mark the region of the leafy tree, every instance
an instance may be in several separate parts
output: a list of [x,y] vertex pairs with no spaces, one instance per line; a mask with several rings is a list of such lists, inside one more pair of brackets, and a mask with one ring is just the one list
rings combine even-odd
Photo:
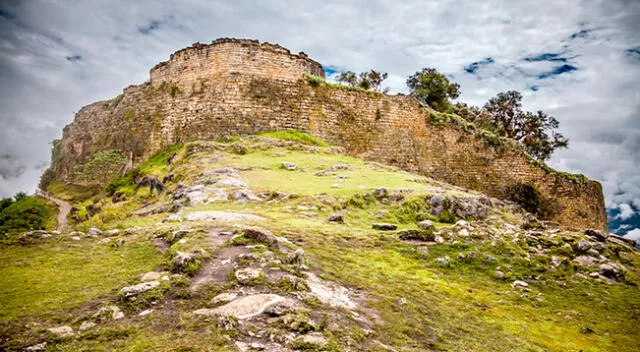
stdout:
[[[12,202],[11,198],[6,198],[0,201],[1,206],[0,215],[0,235],[16,233],[32,230],[40,229],[44,229],[45,223],[49,220],[53,213],[52,208],[48,206],[44,200],[35,197],[25,196],[18,197],[16,194],[16,200]],[[8,206],[1,208],[8,203]]]
[[359,75],[351,71],[341,72],[337,79],[339,83],[347,85],[351,87],[360,88],[366,90],[372,90],[385,93],[388,91],[388,87],[381,91],[381,85],[383,81],[387,78],[388,74],[380,72],[373,70],[368,71],[360,73]]
[[17,202],[27,197],[27,194],[24,192],[19,192],[14,195],[14,198],[16,202]]
[[526,151],[533,157],[539,160],[545,160],[549,158],[555,149],[567,147],[569,140],[555,130],[559,127],[559,123],[554,117],[547,114],[542,111],[530,112],[522,111],[522,95],[516,91],[508,91],[499,94],[495,97],[491,99],[485,104],[484,108],[491,116],[491,129],[498,134],[514,139],[524,145]]
[[420,101],[438,111],[445,112],[450,110],[451,106],[449,99],[455,99],[460,95],[459,84],[449,82],[448,78],[433,68],[424,68],[408,78],[406,82],[411,91],[411,95],[415,97]]
[[11,205],[14,201],[12,198],[2,198],[4,199],[0,200],[0,212],[1,212],[6,208]]

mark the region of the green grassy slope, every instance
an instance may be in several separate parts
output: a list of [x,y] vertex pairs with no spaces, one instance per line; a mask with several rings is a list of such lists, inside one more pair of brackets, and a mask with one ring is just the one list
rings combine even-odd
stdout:
[[[0,346],[12,351],[46,340],[51,351],[101,350],[138,351],[216,351],[237,350],[233,342],[248,337],[242,329],[223,330],[214,321],[196,317],[190,312],[207,305],[216,294],[239,288],[237,281],[192,292],[187,289],[193,279],[186,275],[174,278],[140,301],[123,303],[117,293],[122,287],[136,283],[140,275],[151,270],[171,270],[171,254],[203,247],[209,254],[218,253],[207,234],[214,230],[239,231],[236,222],[204,222],[161,223],[171,214],[167,211],[141,217],[132,213],[145,205],[172,204],[169,194],[184,185],[217,177],[210,172],[220,168],[233,168],[261,201],[241,202],[230,200],[183,207],[180,216],[199,211],[224,211],[254,214],[266,219],[251,223],[266,228],[304,250],[308,271],[360,293],[364,302],[361,309],[376,318],[372,324],[364,325],[353,319],[330,318],[348,312],[329,309],[318,302],[304,301],[309,310],[329,314],[328,322],[318,329],[330,343],[323,347],[289,343],[288,347],[301,350],[372,351],[637,351],[640,347],[637,331],[640,315],[640,258],[637,251],[612,244],[602,253],[625,266],[625,278],[610,283],[587,276],[592,270],[571,261],[580,254],[573,250],[583,233],[564,230],[526,236],[522,214],[509,205],[492,207],[487,218],[473,223],[470,236],[456,236],[455,220],[430,215],[427,199],[434,194],[480,200],[482,195],[382,165],[344,156],[336,149],[301,138],[275,134],[261,137],[236,138],[223,142],[202,142],[171,148],[177,153],[172,166],[166,166],[167,153],[153,157],[139,168],[160,178],[173,173],[174,177],[161,195],[150,195],[148,189],[137,190],[125,183],[116,190],[127,194],[127,201],[115,203],[104,194],[88,199],[68,198],[76,202],[76,229],[85,231],[92,227],[106,229],[139,227],[132,235],[118,234],[109,244],[90,238],[72,239],[72,233],[26,245],[14,243],[0,246]],[[128,318],[104,323],[68,338],[52,337],[45,329],[59,324],[75,327],[104,304],[119,304]],[[396,231],[384,232],[372,229],[372,224],[382,222],[398,224],[400,230],[418,229],[416,221],[431,218],[445,243],[404,241]],[[182,226],[196,229],[181,242],[169,241],[172,246],[166,254],[155,249],[158,237]],[[283,293],[305,290],[260,282],[257,287]],[[370,195],[381,186],[400,196],[375,198]],[[344,215],[344,224],[326,221],[335,212]],[[512,287],[513,280],[526,280],[527,288]],[[295,171],[282,168],[283,161],[297,164]],[[557,267],[551,264],[552,254],[564,259]],[[88,205],[101,209],[91,217],[85,209]],[[143,318],[136,315],[146,308],[156,312]],[[118,237],[125,241],[121,247],[112,245]],[[264,250],[253,248],[258,257]],[[448,256],[448,263],[438,262]]]

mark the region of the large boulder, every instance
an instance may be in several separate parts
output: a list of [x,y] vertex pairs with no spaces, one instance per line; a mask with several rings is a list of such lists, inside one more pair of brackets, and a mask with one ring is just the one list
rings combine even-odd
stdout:
[[257,294],[240,297],[229,303],[219,307],[211,309],[200,309],[193,312],[194,314],[202,316],[222,316],[220,317],[232,316],[238,319],[247,319],[261,314],[270,306],[285,300],[285,298],[281,296],[273,294]]
[[160,285],[160,281],[150,281],[134,285],[125,287],[120,290],[120,294],[122,294],[125,299],[129,299],[140,294],[148,291]]
[[258,227],[248,227],[243,230],[244,236],[266,244],[270,247],[277,248],[278,246],[278,240],[276,236],[270,231],[266,229]]

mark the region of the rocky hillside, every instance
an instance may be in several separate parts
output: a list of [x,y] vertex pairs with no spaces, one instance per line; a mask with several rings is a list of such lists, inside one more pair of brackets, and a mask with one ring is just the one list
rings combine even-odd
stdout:
[[[72,203],[68,229],[61,232],[30,232],[0,245],[0,351],[534,351],[638,351],[637,329],[640,318],[640,256],[629,241],[594,230],[561,228],[558,224],[539,221],[513,204],[384,165],[344,156],[340,149],[303,134],[282,133],[171,146],[105,187],[53,183],[48,190],[57,199]],[[158,187],[136,187],[140,181]]]

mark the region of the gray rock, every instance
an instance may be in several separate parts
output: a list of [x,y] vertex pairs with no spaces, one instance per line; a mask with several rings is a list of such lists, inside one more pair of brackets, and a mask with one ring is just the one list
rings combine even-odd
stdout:
[[243,189],[241,190],[237,190],[231,193],[231,198],[237,201],[242,202],[256,201],[260,201],[261,199],[253,194],[250,190]]
[[245,237],[253,239],[266,244],[270,247],[274,248],[278,248],[278,240],[274,234],[270,231],[266,229],[258,227],[246,227],[243,232]]
[[261,269],[249,268],[243,268],[245,269],[240,269],[236,271],[234,275],[237,281],[242,284],[249,284],[254,280],[258,279],[264,275],[263,271]]
[[241,297],[236,299],[229,303],[219,307],[211,309],[200,309],[193,312],[194,314],[202,316],[216,316],[223,317],[232,316],[238,319],[247,319],[261,314],[271,305],[284,301],[284,297],[273,294],[256,294]]
[[622,273],[618,268],[613,265],[609,264],[601,264],[599,267],[599,273],[604,276],[608,278],[616,279],[620,279],[624,277]]
[[120,292],[124,297],[128,299],[135,296],[148,291],[160,285],[160,281],[151,281],[125,287],[120,290]]
[[281,167],[287,170],[293,170],[297,169],[297,165],[293,163],[284,161],[286,162],[282,162]]
[[87,236],[92,237],[94,237],[102,235],[102,231],[100,229],[96,228],[90,228],[87,234]]
[[232,178],[226,177],[218,181],[212,186],[216,187],[220,187],[239,188],[246,188],[247,186],[248,185],[244,182],[240,180]]
[[186,269],[189,265],[195,262],[199,257],[199,253],[188,253],[177,251],[174,256],[172,263],[173,269],[176,271],[182,271]]
[[115,247],[118,248],[123,246],[125,242],[124,239],[120,238],[116,239],[116,240],[114,244]]
[[384,231],[392,231],[397,229],[397,225],[393,224],[383,223],[374,223],[372,226],[373,229]]
[[238,297],[238,293],[223,293],[214,297],[211,301],[212,303],[217,304],[222,303],[226,303],[234,300]]
[[448,263],[450,260],[451,259],[447,256],[445,257],[437,258],[436,262],[437,264],[442,266],[448,264]]
[[334,214],[330,216],[329,219],[330,222],[335,222],[342,223],[344,222],[344,218],[343,215],[339,214]]
[[109,243],[111,242],[111,238],[104,238],[99,241],[97,242],[103,244]]
[[96,323],[89,321],[85,321],[80,325],[79,330],[80,331],[85,331],[97,325]]
[[181,222],[182,220],[179,214],[172,214],[167,217],[167,218],[162,221],[164,222]]
[[417,223],[418,228],[419,227],[426,230],[429,230],[434,228],[434,224],[432,221],[428,220],[424,220]]
[[576,248],[579,252],[585,252],[589,250],[592,246],[591,243],[584,240],[580,240]]
[[262,217],[250,214],[238,213],[222,211],[198,211],[188,214],[183,218],[187,221],[218,221],[237,222],[260,221],[266,220]]
[[379,188],[378,188],[373,192],[373,196],[378,199],[384,198],[388,196],[389,193],[387,189],[383,187]]
[[601,231],[593,229],[588,229],[584,231],[585,235],[594,239],[598,241],[603,242],[609,237],[608,234],[605,233]]
[[207,193],[203,191],[194,191],[186,193],[185,197],[188,201],[188,205],[193,206],[203,204],[207,201],[208,197]]
[[511,286],[514,287],[527,287],[529,286],[528,283],[525,282],[520,280],[515,280],[512,284]]
[[47,346],[47,342],[42,342],[42,343],[30,346],[24,349],[24,351],[29,352],[42,352],[46,351]]
[[112,229],[112,230],[107,231],[103,233],[106,236],[111,237],[119,235],[120,231],[121,230],[116,229]]
[[501,280],[505,278],[505,274],[501,271],[495,271],[494,276],[496,279],[500,279]]
[[574,262],[581,265],[591,267],[596,265],[601,262],[600,261],[599,259],[589,256],[585,255],[582,255],[577,257],[572,261]]
[[74,332],[72,328],[68,326],[62,326],[58,327],[52,328],[47,329],[47,331],[59,337],[69,337],[74,335]]

